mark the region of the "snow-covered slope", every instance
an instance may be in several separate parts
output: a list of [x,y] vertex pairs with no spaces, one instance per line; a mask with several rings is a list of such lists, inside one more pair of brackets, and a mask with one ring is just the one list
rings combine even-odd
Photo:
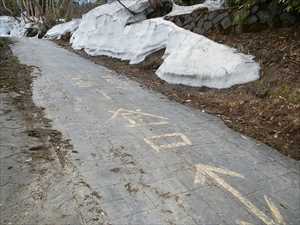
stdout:
[[73,34],[77,29],[78,28],[81,21],[81,19],[72,19],[74,20],[65,23],[59,24],[55,26],[49,30],[48,31],[45,36],[45,38],[52,39],[60,39],[63,34],[69,33]]
[[[236,84],[252,81],[259,78],[259,65],[255,63],[252,56],[246,55],[236,52],[236,50],[214,42],[205,37],[180,28],[174,24],[161,18],[144,20],[140,22],[127,25],[129,21],[133,21],[135,17],[117,2],[113,2],[94,9],[84,16],[78,30],[74,32],[71,41],[73,48],[78,49],[83,49],[91,56],[104,55],[130,61],[133,64],[141,62],[145,59],[145,57],[158,50],[166,48],[164,57],[164,61],[156,73],[161,78],[170,83],[183,84],[193,86],[204,86],[216,88],[226,88]],[[123,3],[127,5],[130,9],[136,12],[143,12],[148,6],[147,0],[123,0]]]
[[5,36],[20,37],[24,35],[25,31],[25,24],[20,18],[20,21],[17,21],[15,18],[7,16],[0,16],[0,36]]

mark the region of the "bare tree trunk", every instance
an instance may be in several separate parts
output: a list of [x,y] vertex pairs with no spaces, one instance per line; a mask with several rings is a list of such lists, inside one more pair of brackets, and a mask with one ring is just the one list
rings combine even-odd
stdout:
[[5,11],[6,10],[12,17],[13,15],[12,9],[11,11],[6,5],[5,0],[2,0],[2,4]]
[[[27,21],[32,23],[36,25],[35,27],[44,31],[46,28],[50,28],[52,26],[56,23],[58,19],[63,18],[68,18],[72,15],[73,7],[73,0],[10,0],[15,2],[14,6],[16,6],[20,12],[22,17]],[[8,0],[0,0],[0,4],[1,8],[5,9],[9,14],[13,15],[12,9],[6,4]]]

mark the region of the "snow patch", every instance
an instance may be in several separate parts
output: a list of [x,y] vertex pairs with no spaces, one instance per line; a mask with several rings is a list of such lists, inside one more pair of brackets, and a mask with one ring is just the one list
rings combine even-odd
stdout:
[[222,8],[224,4],[224,0],[206,0],[206,1],[200,4],[193,5],[189,6],[181,6],[174,3],[173,2],[173,7],[172,11],[166,16],[175,16],[185,14],[189,14],[196,10],[200,8],[207,8],[210,10],[214,10]]
[[[167,21],[162,18],[144,20],[140,22],[131,24],[130,21],[134,21],[136,17],[129,12],[117,2],[113,2],[96,8],[84,15],[79,27],[74,33],[71,39],[73,49],[84,49],[88,54],[93,56],[102,55],[118,58],[122,60],[127,60],[132,64],[140,63],[149,55],[161,49],[166,49],[164,56],[164,61],[156,72],[159,77],[170,83],[187,85],[192,86],[205,86],[215,88],[227,88],[233,85],[244,83],[255,80],[259,78],[259,65],[254,61],[252,56],[239,53],[234,49],[214,42],[205,37],[180,28],[171,22]],[[129,7],[132,11],[138,12],[142,12],[149,7],[147,0],[123,0],[123,3]]]
[[160,78],[170,83],[177,84],[182,84],[197,87],[204,86],[214,88],[227,88],[236,84],[240,84],[253,81],[259,78],[259,65],[255,63],[252,56],[239,53],[234,49],[224,45],[219,44],[203,36],[179,28],[175,26],[169,36],[166,45],[166,50],[163,64],[157,69],[156,73]]
[[69,33],[73,34],[78,28],[81,21],[81,19],[72,19],[74,20],[65,23],[59,24],[53,27],[46,33],[45,38],[52,39],[59,39],[64,35],[67,33]]
[[20,37],[24,36],[26,30],[24,21],[20,19],[20,21],[12,17],[6,16],[0,16],[0,36],[5,37]]

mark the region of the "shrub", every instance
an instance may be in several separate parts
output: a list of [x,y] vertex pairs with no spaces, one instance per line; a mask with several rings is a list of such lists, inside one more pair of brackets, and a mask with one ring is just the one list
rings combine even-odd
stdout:
[[279,0],[280,3],[284,5],[285,5],[286,10],[289,11],[294,11],[300,13],[300,1],[298,0]]
[[[289,12],[295,12],[300,13],[300,0],[269,0],[269,2],[279,3],[280,4]],[[265,0],[230,0],[226,0],[227,5],[230,6],[238,6],[238,7],[242,6],[246,8],[248,8],[257,3],[262,3],[267,1]]]

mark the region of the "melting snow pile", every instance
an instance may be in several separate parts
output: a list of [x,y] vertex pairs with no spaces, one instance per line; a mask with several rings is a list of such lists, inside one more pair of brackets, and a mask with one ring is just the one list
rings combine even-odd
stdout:
[[207,8],[210,10],[219,9],[223,7],[224,3],[225,0],[206,0],[206,1],[200,4],[193,5],[189,6],[182,6],[174,4],[173,3],[173,8],[171,12],[167,15],[170,16],[172,16],[185,14],[189,14],[193,12],[195,10],[201,8]]
[[64,34],[69,33],[73,34],[75,30],[77,30],[81,21],[81,19],[73,19],[72,21],[60,24],[57,25],[52,28],[46,33],[45,38],[54,39],[60,39]]
[[[133,15],[116,1],[96,8],[84,15],[78,29],[74,33],[71,39],[72,46],[76,49],[83,49],[91,56],[104,55],[130,61],[133,64],[142,62],[146,56],[161,49],[166,49],[164,56],[164,61],[156,73],[160,78],[174,84],[183,84],[193,86],[204,86],[216,88],[226,88],[236,84],[244,83],[255,80],[259,78],[259,66],[254,61],[252,56],[246,55],[239,53],[234,49],[214,42],[205,37],[180,28],[171,22],[166,21],[162,18],[150,19],[144,19],[141,22],[131,23],[138,17]],[[143,13],[149,6],[147,0],[123,0],[123,3],[129,7],[133,12],[140,12],[143,17]]]
[[6,16],[0,16],[0,36],[3,36],[20,37],[24,36],[25,30],[25,24],[23,21],[19,21],[12,17]]

